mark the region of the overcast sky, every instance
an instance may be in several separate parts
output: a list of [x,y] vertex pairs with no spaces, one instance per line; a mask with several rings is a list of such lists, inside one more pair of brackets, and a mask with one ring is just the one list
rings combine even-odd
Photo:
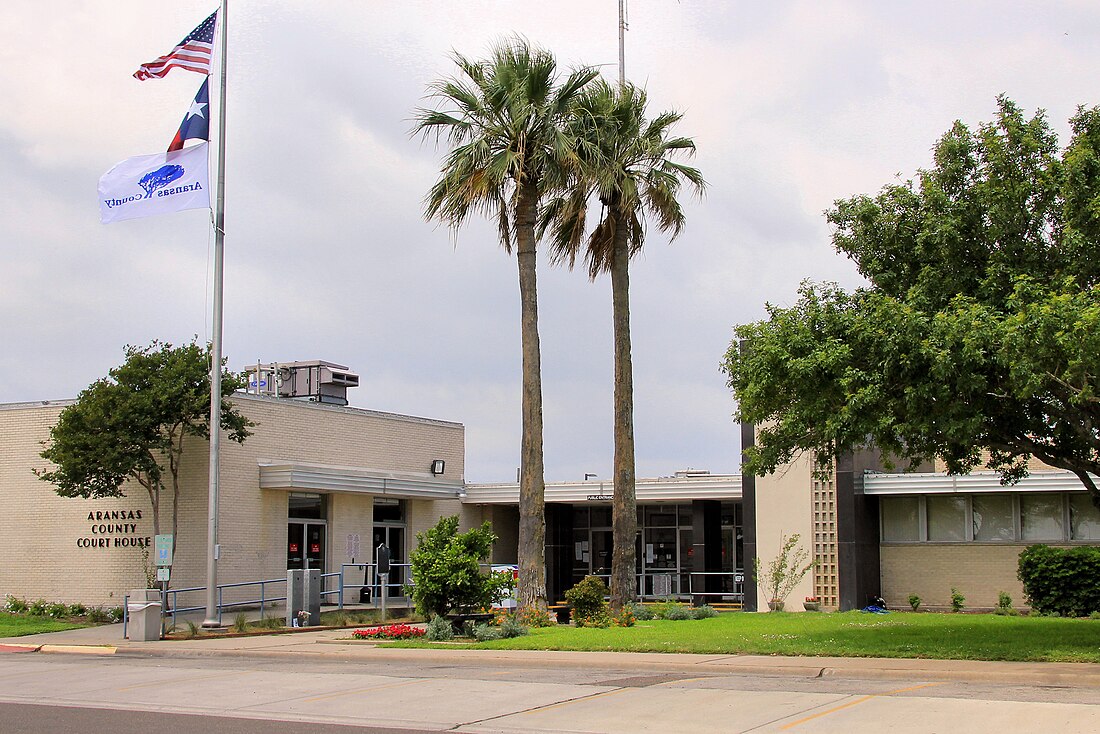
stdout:
[[[610,79],[617,75],[616,0],[401,0],[230,1],[224,349],[234,369],[259,361],[323,359],[348,365],[362,376],[350,399],[355,406],[463,422],[466,427],[466,480],[514,481],[519,451],[519,312],[516,264],[499,247],[491,226],[475,220],[457,234],[422,218],[422,198],[437,176],[443,151],[408,134],[429,82],[452,73],[451,51],[481,58],[496,38],[519,32],[554,52],[562,65],[599,64]],[[687,228],[675,243],[653,231],[631,271],[638,476],[662,476],[687,467],[734,473],[740,464],[732,398],[717,367],[737,324],[762,318],[765,303],[790,304],[802,278],[859,284],[851,264],[833,251],[823,213],[836,199],[874,191],[929,164],[932,144],[957,118],[974,126],[993,117],[996,95],[1006,93],[1030,112],[1043,107],[1060,134],[1078,104],[1100,104],[1100,5],[1093,0],[1053,2],[712,1],[638,0],[629,3],[626,75],[649,89],[652,112],[674,107],[685,114],[678,131],[695,139],[709,189],[704,199],[687,201]],[[214,0],[140,1],[6,0],[0,74],[0,403],[71,397],[122,360],[123,345],[210,337],[210,213],[195,211],[104,226],[98,222],[96,179],[118,160],[166,148],[202,79],[179,69],[163,79],[139,82],[130,76],[138,65],[165,53],[218,5]],[[609,281],[546,266],[539,272],[547,480],[578,480],[587,472],[610,477],[612,445],[612,337]]]

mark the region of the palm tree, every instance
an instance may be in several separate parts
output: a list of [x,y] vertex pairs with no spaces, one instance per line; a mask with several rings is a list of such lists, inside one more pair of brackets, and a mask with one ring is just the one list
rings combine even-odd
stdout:
[[[635,540],[637,533],[629,292],[629,262],[644,244],[647,213],[660,230],[676,238],[686,221],[677,196],[685,181],[701,196],[706,184],[698,170],[671,160],[678,153],[694,154],[695,146],[691,139],[671,136],[671,128],[683,117],[679,112],[665,112],[647,121],[645,91],[627,82],[613,87],[602,79],[589,86],[575,103],[570,130],[578,140],[578,165],[568,188],[548,204],[540,221],[540,228],[551,232],[554,258],[572,267],[582,249],[591,279],[605,272],[610,272],[613,300],[615,384],[614,392],[613,549],[611,576],[611,607],[616,611],[635,598]],[[585,236],[588,203],[594,196],[602,206],[598,224]]]
[[540,206],[549,191],[561,185],[564,167],[577,156],[565,125],[568,113],[580,92],[598,73],[588,68],[575,69],[560,83],[553,54],[516,36],[496,44],[487,60],[475,61],[458,54],[453,55],[461,74],[435,83],[429,89],[441,108],[416,110],[414,133],[445,135],[451,147],[441,167],[441,176],[426,198],[426,216],[459,228],[472,210],[497,218],[500,243],[510,255],[514,247],[517,256],[521,304],[522,377],[522,436],[521,449],[518,601],[521,609],[546,610],[544,477],[541,369],[537,316],[536,264],[536,224]]

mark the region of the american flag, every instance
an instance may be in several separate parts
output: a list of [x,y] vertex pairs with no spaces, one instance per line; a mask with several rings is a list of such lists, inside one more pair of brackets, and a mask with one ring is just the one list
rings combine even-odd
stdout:
[[217,11],[215,11],[189,34],[168,54],[140,66],[133,76],[139,80],[164,77],[171,69],[177,68],[209,75],[212,62]]

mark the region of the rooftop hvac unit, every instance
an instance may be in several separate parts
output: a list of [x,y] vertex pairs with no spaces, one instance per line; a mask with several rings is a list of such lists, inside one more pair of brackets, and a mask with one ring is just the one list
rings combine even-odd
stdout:
[[320,360],[296,362],[279,362],[265,365],[257,364],[250,377],[249,392],[306,401],[340,405],[348,405],[346,394],[348,388],[358,386],[360,377],[345,366]]

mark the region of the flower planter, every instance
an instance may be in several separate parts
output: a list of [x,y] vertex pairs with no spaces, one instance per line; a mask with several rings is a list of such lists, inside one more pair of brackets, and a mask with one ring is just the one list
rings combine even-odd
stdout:
[[444,616],[450,622],[455,633],[459,635],[465,634],[464,627],[465,621],[472,621],[476,624],[488,623],[494,618],[494,614],[490,613],[472,613],[462,614],[452,613]]
[[769,610],[773,612],[783,611],[785,605],[783,600],[772,600],[768,602]]
[[803,604],[805,611],[814,612],[820,611],[820,602],[805,601]]

